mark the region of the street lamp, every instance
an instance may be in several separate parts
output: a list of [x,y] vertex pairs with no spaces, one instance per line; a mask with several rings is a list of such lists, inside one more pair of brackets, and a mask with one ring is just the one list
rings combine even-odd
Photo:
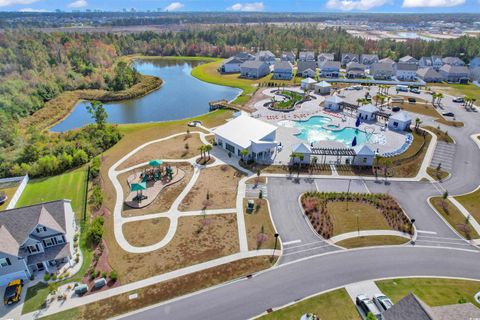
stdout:
[[272,254],[271,259],[273,262],[274,255],[276,250],[279,234],[277,233],[274,234],[275,239],[274,248]]

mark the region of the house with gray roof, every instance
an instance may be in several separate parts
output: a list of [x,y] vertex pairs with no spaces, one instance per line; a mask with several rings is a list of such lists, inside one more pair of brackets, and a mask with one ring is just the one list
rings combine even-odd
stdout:
[[467,67],[463,66],[455,66],[447,64],[446,64],[440,68],[439,73],[443,76],[444,80],[450,83],[468,83],[470,76],[470,71]]
[[302,51],[299,53],[299,57],[298,60],[301,61],[311,61],[315,62],[315,53],[312,51]]
[[240,76],[243,78],[252,79],[258,79],[267,75],[270,73],[270,68],[269,64],[263,61],[255,60],[253,61],[247,61],[241,64],[240,68],[241,72]]
[[263,51],[259,51],[255,56],[255,60],[265,62],[270,65],[272,65],[275,63],[276,59],[275,55],[270,51],[269,50],[265,50]]
[[432,67],[428,67],[426,68],[422,68],[418,69],[416,73],[417,77],[428,83],[435,83],[442,82],[443,80],[443,76]]
[[364,64],[365,65],[370,66],[375,63],[379,63],[379,59],[378,55],[374,54],[362,54],[360,57],[360,63]]
[[442,59],[443,64],[446,65],[444,64],[455,66],[465,66],[465,62],[459,58],[457,57],[446,57]]
[[441,56],[437,56],[433,55],[434,56],[427,56],[421,57],[418,64],[420,68],[432,68],[438,71],[443,65],[444,64],[443,60]]
[[396,62],[390,58],[386,57],[388,58],[384,58],[378,61],[380,62],[378,63],[391,64],[394,68],[396,64]]
[[[311,76],[313,76],[314,78],[316,71],[316,62],[314,61],[300,61],[300,59],[297,63],[297,76],[307,77]],[[313,75],[312,75],[312,71],[313,71]]]
[[394,64],[386,63],[374,63],[370,68],[370,75],[376,80],[390,80],[395,74]]
[[415,80],[416,76],[416,71],[417,73],[418,68],[417,64],[411,63],[406,63],[400,62],[396,64],[396,76],[399,80],[406,81],[411,81]]
[[340,67],[341,67],[340,63],[341,62],[328,60],[324,62],[320,68],[320,75],[321,77],[330,78],[338,78],[340,74]]
[[239,73],[240,71],[240,67],[243,62],[245,62],[246,61],[235,56],[233,56],[223,61],[223,62],[220,66],[218,71],[221,73]]
[[480,318],[480,309],[479,309],[471,303],[457,304],[443,306],[431,307],[429,306],[414,294],[410,293],[390,308],[381,314],[383,320],[449,320],[453,319],[458,320],[468,320]]
[[34,272],[41,271],[53,272],[66,263],[72,263],[73,243],[73,238],[75,230],[75,224],[74,213],[69,200],[60,200],[4,211],[0,214],[0,287],[15,279],[28,279]]
[[282,53],[280,58],[282,62],[283,61],[287,61],[293,64],[294,64],[296,59],[295,58],[295,53],[292,51],[286,51]]
[[341,57],[341,64],[344,66],[351,62],[355,62],[358,63],[359,61],[359,57],[357,54],[347,53],[343,53]]
[[365,76],[365,74],[366,66],[360,63],[356,62],[351,62],[347,64],[346,72],[347,78],[364,78]]
[[281,80],[288,80],[292,79],[293,75],[293,65],[288,61],[279,61],[274,64],[274,69],[272,77],[272,79]]
[[324,64],[328,61],[334,61],[335,59],[335,58],[333,53],[320,53],[317,57],[318,68],[319,66],[320,70]]
[[418,65],[419,61],[413,57],[409,55],[408,55],[399,59],[399,63],[403,63],[412,64]]

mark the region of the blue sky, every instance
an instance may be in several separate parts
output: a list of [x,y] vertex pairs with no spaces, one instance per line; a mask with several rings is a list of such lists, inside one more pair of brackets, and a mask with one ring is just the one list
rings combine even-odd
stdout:
[[0,0],[0,11],[51,11],[57,9],[68,11],[75,10],[97,9],[113,11],[133,8],[140,10],[189,11],[232,11],[289,12],[293,11],[308,12],[425,12],[441,13],[448,12],[471,12],[480,13],[480,0],[249,0],[245,1],[241,0],[133,0]]

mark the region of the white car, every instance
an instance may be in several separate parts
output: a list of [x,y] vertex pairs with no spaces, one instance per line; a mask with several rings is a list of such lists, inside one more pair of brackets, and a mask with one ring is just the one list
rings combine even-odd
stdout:
[[462,97],[455,97],[453,100],[453,102],[458,103],[462,103],[464,102],[464,98]]
[[378,308],[378,309],[382,311],[382,312],[387,310],[393,306],[393,302],[386,296],[383,294],[375,294],[373,298],[373,301]]
[[362,294],[361,294],[356,297],[356,303],[363,313],[365,317],[370,313],[372,313],[377,319],[381,319],[381,313],[373,301],[364,295]]

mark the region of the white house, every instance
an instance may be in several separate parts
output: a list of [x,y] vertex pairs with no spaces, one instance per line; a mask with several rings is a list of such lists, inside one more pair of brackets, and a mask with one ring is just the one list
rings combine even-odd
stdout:
[[291,161],[295,163],[309,164],[311,159],[310,158],[312,152],[310,146],[304,143],[300,143],[292,146],[292,153],[299,154],[303,155],[303,161],[298,158],[291,158]]
[[[299,60],[297,63],[297,76],[308,77],[315,77],[316,69],[316,65],[315,61],[303,61]],[[313,70],[313,74],[312,76],[312,72]]]
[[281,55],[281,61],[287,61],[293,64],[295,63],[295,53],[294,55],[293,51],[286,51],[288,52],[283,52]]
[[445,81],[452,83],[468,83],[470,76],[470,71],[467,67],[463,66],[455,66],[446,64],[440,68],[439,74],[440,73],[441,74]]
[[240,73],[241,69],[241,65],[246,61],[244,60],[234,56],[225,60],[221,65],[219,69],[220,73]]
[[416,79],[416,74],[418,67],[416,64],[412,63],[398,63],[396,66],[396,77],[400,80],[412,81]]
[[288,61],[279,61],[274,64],[274,69],[272,77],[272,79],[287,80],[288,80],[292,79],[293,75],[293,68],[292,64]]
[[337,111],[341,109],[341,104],[343,103],[343,99],[341,99],[338,95],[334,95],[330,97],[327,97],[324,102],[324,108],[329,110],[332,111]]
[[320,53],[317,57],[317,61],[319,69],[320,67],[321,69],[323,65],[328,61],[333,61],[335,60],[334,55],[333,53]]
[[270,51],[268,50],[264,50],[266,51],[259,51],[255,56],[255,60],[260,61],[266,62],[267,64],[272,65],[275,63],[276,59],[275,55]]
[[357,166],[367,166],[371,167],[373,164],[375,157],[375,153],[371,148],[366,145],[358,145],[353,148],[355,152],[356,155],[352,161],[352,165]]
[[321,95],[326,95],[330,94],[331,88],[332,87],[331,84],[325,81],[321,81],[321,82],[314,84],[314,92]]
[[340,67],[341,67],[340,63],[341,62],[328,60],[323,62],[322,66],[320,68],[320,74],[322,77],[329,78],[338,78],[340,74]]
[[365,76],[365,74],[366,66],[362,64],[355,62],[351,62],[347,64],[347,70],[346,68],[347,74],[347,78],[364,78]]
[[424,68],[418,69],[416,73],[417,77],[428,83],[433,83],[442,82],[443,78],[441,74],[436,71],[433,67],[427,67],[429,68]]
[[395,70],[393,65],[389,63],[375,63],[371,65],[370,70],[370,74],[374,79],[379,80],[388,80],[392,78],[395,74]]
[[299,54],[298,62],[299,61],[314,61],[315,63],[315,55],[313,51],[301,51]]
[[375,121],[376,119],[376,114],[379,110],[378,108],[371,104],[367,104],[362,106],[357,109],[357,115],[361,120],[370,121]]
[[74,213],[69,200],[60,200],[3,211],[0,215],[0,286],[4,286],[9,282],[16,279],[28,279],[32,273],[39,271],[53,272],[65,264],[73,265],[72,256],[74,251],[73,240],[75,229]]
[[409,129],[411,125],[412,119],[410,115],[405,112],[401,111],[396,113],[395,113],[389,117],[388,123],[388,127],[393,130],[401,131],[405,131]]
[[405,56],[399,59],[399,63],[405,63],[418,65],[419,61],[413,57],[408,55],[406,56]]
[[312,90],[315,83],[316,84],[317,82],[315,80],[309,77],[304,79],[301,82],[301,89],[306,90]]
[[270,73],[270,67],[266,62],[262,61],[254,60],[256,61],[246,61],[240,65],[241,73],[241,77],[251,79],[257,79],[265,76]]
[[241,152],[245,149],[249,151],[247,158],[258,162],[265,163],[271,162],[279,142],[275,142],[277,127],[263,121],[253,118],[246,114],[242,114],[214,130],[215,141],[217,145],[237,156],[242,156]]

